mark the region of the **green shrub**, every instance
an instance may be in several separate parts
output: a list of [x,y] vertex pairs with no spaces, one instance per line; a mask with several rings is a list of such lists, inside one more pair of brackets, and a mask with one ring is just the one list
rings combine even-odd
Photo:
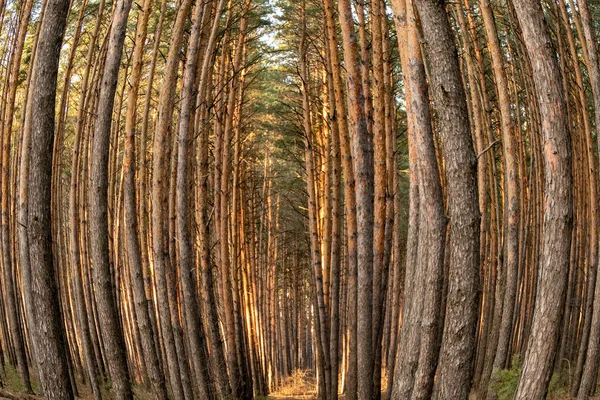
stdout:
[[520,356],[515,356],[512,360],[510,369],[494,370],[491,385],[492,392],[496,395],[498,400],[512,400],[516,392],[522,367]]

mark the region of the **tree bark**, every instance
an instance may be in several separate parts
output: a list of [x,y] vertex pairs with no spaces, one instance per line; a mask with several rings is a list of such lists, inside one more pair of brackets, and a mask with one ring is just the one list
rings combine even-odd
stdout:
[[133,396],[127,363],[124,336],[118,311],[118,305],[114,294],[115,288],[111,273],[108,238],[108,160],[113,109],[122,51],[126,30],[127,18],[132,5],[132,0],[125,0],[117,3],[108,45],[108,50],[101,82],[97,111],[97,117],[92,145],[91,188],[89,193],[90,211],[90,225],[91,255],[94,268],[94,284],[101,323],[101,332],[109,371],[114,391],[117,399],[129,399]]
[[369,143],[363,87],[352,13],[348,0],[339,0],[338,5],[339,19],[342,30],[345,66],[347,72],[348,102],[351,148],[354,176],[356,187],[357,254],[357,277],[358,287],[356,319],[357,323],[357,366],[358,364],[357,394],[358,400],[371,399],[373,388],[373,372],[374,354],[372,350],[373,280],[373,257],[374,185],[372,144]]
[[11,336],[17,359],[17,368],[26,392],[32,393],[27,356],[25,346],[24,331],[21,326],[18,297],[18,287],[13,278],[13,263],[9,214],[10,214],[9,173],[9,161],[16,94],[24,45],[33,2],[29,0],[22,3],[21,18],[18,25],[18,34],[15,39],[15,47],[11,56],[11,66],[7,81],[8,85],[4,89],[8,96],[4,119],[2,139],[1,180],[1,230],[2,266],[4,279],[5,297],[8,319],[10,324]]
[[468,399],[472,377],[478,310],[479,273],[479,227],[480,217],[478,208],[476,162],[469,124],[465,92],[462,84],[457,55],[447,14],[443,3],[427,0],[417,0],[416,4],[423,29],[424,46],[430,67],[430,84],[433,99],[439,120],[439,130],[443,145],[447,186],[448,214],[450,227],[448,244],[448,288],[444,326],[436,385],[437,399]]
[[139,87],[142,73],[144,49],[148,23],[152,8],[152,0],[145,0],[138,19],[133,57],[133,64],[129,90],[127,97],[127,108],[125,124],[125,144],[123,166],[124,172],[123,191],[125,230],[125,237],[133,295],[135,306],[135,315],[134,322],[139,328],[143,358],[153,392],[156,399],[167,400],[167,393],[164,375],[160,367],[155,346],[154,332],[151,325],[149,303],[145,290],[144,277],[138,233],[138,224],[136,208],[137,198],[135,183],[135,141],[137,106]]
[[165,181],[166,176],[165,171],[169,161],[165,159],[166,144],[171,128],[177,77],[177,72],[180,55],[180,49],[183,39],[183,29],[191,7],[191,0],[184,0],[179,9],[173,31],[165,72],[165,76],[159,98],[159,116],[154,138],[151,201],[152,205],[152,245],[159,316],[165,350],[167,369],[169,373],[171,389],[176,400],[184,399],[184,393],[173,328],[176,321],[172,321],[171,308],[176,304],[170,304],[167,276],[167,256],[168,252],[165,246],[165,220],[164,216],[165,192],[168,186]]
[[60,0],[48,0],[48,5],[42,17],[42,26],[36,51],[35,65],[33,71],[32,84],[36,89],[32,92],[31,107],[31,138],[30,161],[29,173],[27,180],[29,187],[27,228],[29,247],[29,253],[32,269],[32,288],[36,327],[36,354],[43,392],[47,398],[66,399],[74,399],[67,365],[64,328],[61,322],[52,251],[51,214],[50,210],[52,151],[54,138],[55,98],[60,51],[66,24],[69,2]]
[[[178,253],[178,258],[183,301],[186,315],[187,333],[189,345],[189,355],[195,376],[198,381],[198,392],[201,397],[208,398],[211,392],[208,372],[203,328],[201,324],[201,317],[198,313],[198,302],[196,290],[196,284],[193,277],[193,257],[191,233],[189,225],[190,218],[188,184],[188,173],[191,121],[196,98],[194,89],[197,69],[198,56],[203,25],[209,19],[203,20],[204,11],[210,18],[212,4],[208,6],[201,3],[196,3],[190,37],[190,43],[187,50],[180,112],[178,143],[176,189],[176,206]],[[217,10],[216,17],[219,20],[220,10]]]
[[571,147],[567,126],[566,105],[560,82],[559,68],[545,21],[541,4],[528,0],[512,0],[532,67],[535,92],[541,119],[541,130],[543,141],[544,184],[543,221],[539,266],[537,279],[538,283],[533,318],[521,375],[515,399],[543,398],[546,396],[555,358],[567,280],[571,236],[572,200]]

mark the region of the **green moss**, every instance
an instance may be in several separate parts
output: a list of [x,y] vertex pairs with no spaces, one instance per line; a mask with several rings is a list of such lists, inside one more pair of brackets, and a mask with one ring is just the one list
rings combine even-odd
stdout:
[[[4,385],[5,389],[11,392],[16,393],[20,393],[25,392],[25,387],[16,368],[10,364],[6,364],[5,367],[6,374],[1,378]],[[33,372],[34,371],[30,371],[30,377],[31,383],[34,393],[38,393],[38,383]]]

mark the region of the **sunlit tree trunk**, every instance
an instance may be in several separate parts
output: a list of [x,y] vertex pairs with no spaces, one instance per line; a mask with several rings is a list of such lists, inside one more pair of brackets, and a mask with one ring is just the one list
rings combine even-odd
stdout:
[[21,16],[18,26],[18,33],[15,38],[13,51],[10,58],[11,64],[4,89],[7,103],[2,128],[1,183],[1,231],[2,265],[4,281],[6,307],[11,330],[11,336],[17,359],[17,368],[26,392],[32,392],[25,346],[24,333],[20,319],[19,303],[17,297],[19,291],[17,283],[13,278],[14,263],[9,216],[10,212],[10,202],[9,185],[10,175],[9,170],[10,152],[16,95],[24,45],[33,2],[29,0],[23,3],[21,7]]
[[345,0],[340,0],[338,4],[339,19],[342,30],[342,37],[344,52],[345,66],[347,73],[348,102],[351,150],[356,189],[357,251],[357,307],[356,311],[357,331],[357,349],[356,353],[358,369],[357,382],[357,399],[371,399],[373,389],[373,370],[374,354],[372,350],[373,277],[373,198],[374,188],[372,144],[369,143],[366,117],[365,104],[360,67],[352,13],[349,2]]
[[139,88],[142,73],[144,49],[148,23],[152,8],[151,0],[146,0],[138,18],[134,51],[132,72],[130,80],[131,84],[127,97],[127,108],[125,124],[125,144],[123,166],[124,171],[123,192],[124,204],[125,236],[131,281],[133,288],[133,298],[135,305],[135,314],[134,323],[139,326],[139,331],[143,357],[154,396],[162,400],[167,398],[166,386],[163,372],[160,367],[155,346],[154,332],[151,324],[149,302],[146,296],[143,268],[138,233],[138,224],[136,208],[137,198],[135,179],[135,142],[137,107]]

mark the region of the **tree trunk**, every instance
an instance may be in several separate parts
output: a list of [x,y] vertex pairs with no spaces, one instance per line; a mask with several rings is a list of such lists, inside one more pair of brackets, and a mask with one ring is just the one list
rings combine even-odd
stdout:
[[176,321],[172,321],[171,308],[177,306],[170,303],[167,276],[167,250],[165,246],[165,219],[164,210],[166,183],[165,165],[171,160],[165,159],[166,144],[171,128],[177,77],[177,70],[180,54],[180,49],[183,39],[183,28],[191,7],[191,0],[184,0],[178,11],[169,49],[164,81],[160,92],[158,124],[155,131],[153,155],[152,182],[151,198],[152,202],[152,246],[156,284],[156,291],[160,323],[165,350],[167,367],[165,368],[169,373],[171,389],[176,400],[184,400],[184,393],[173,328]]
[[357,353],[358,376],[357,395],[359,400],[372,399],[373,383],[373,371],[374,355],[372,348],[373,284],[373,257],[374,185],[372,144],[369,142],[362,80],[352,13],[348,0],[339,0],[338,5],[339,19],[342,31],[345,65],[348,74],[347,79],[348,94],[347,98],[349,114],[351,149],[354,177],[356,185],[357,255],[357,276],[358,288],[356,317],[357,325]]
[[114,295],[115,288],[111,273],[108,239],[108,167],[109,143],[114,102],[122,51],[126,30],[127,18],[132,5],[132,0],[123,0],[116,7],[108,46],[109,50],[106,58],[99,96],[96,122],[93,141],[91,176],[91,189],[89,193],[91,254],[94,268],[94,284],[101,322],[101,330],[109,372],[115,394],[118,399],[129,399],[133,396],[127,363],[124,336],[118,311],[118,305]]
[[557,61],[546,25],[541,4],[528,0],[513,0],[513,2],[533,71],[533,79],[541,120],[541,130],[543,141],[544,186],[543,221],[541,247],[538,274],[538,285],[531,329],[521,375],[515,399],[545,398],[553,368],[555,357],[566,288],[571,236],[572,179],[571,172],[571,151],[570,140],[567,128],[566,105],[560,82],[559,69]]
[[55,99],[59,58],[61,46],[66,24],[69,2],[60,0],[48,0],[48,5],[42,17],[42,25],[34,63],[32,84],[36,89],[32,92],[31,107],[31,139],[30,160],[36,160],[30,164],[27,182],[29,186],[28,201],[28,230],[29,254],[32,267],[32,294],[36,326],[36,350],[37,364],[40,370],[41,385],[46,398],[73,399],[73,393],[67,365],[64,328],[61,322],[52,251],[51,214],[50,210],[52,151],[54,138]]
[[154,332],[151,324],[149,303],[146,295],[142,262],[138,234],[138,225],[136,209],[135,164],[135,139],[137,102],[143,64],[144,46],[146,38],[148,22],[152,8],[152,0],[145,0],[143,7],[138,18],[134,51],[132,72],[130,80],[130,87],[127,98],[127,110],[125,124],[125,145],[123,165],[124,175],[123,187],[124,199],[125,237],[135,309],[135,316],[134,321],[139,328],[143,358],[153,392],[156,399],[167,400],[167,394],[164,376],[159,364],[158,357],[155,346]]
[[478,208],[476,162],[469,124],[465,93],[462,84],[457,55],[448,18],[443,3],[427,0],[417,0],[416,4],[422,25],[425,51],[430,65],[430,85],[433,99],[439,120],[439,130],[443,144],[447,187],[448,213],[450,228],[447,246],[449,253],[447,258],[449,271],[445,318],[436,385],[437,399],[468,399],[473,371],[478,305],[479,277],[479,227],[480,217]]
[[21,62],[26,35],[32,7],[32,0],[22,3],[21,18],[18,25],[18,34],[15,39],[15,47],[10,59],[11,63],[10,71],[7,77],[8,85],[3,89],[8,96],[2,133],[1,178],[1,232],[2,266],[4,281],[6,309],[10,326],[10,332],[17,359],[17,368],[26,393],[32,393],[27,356],[25,347],[24,332],[21,324],[18,297],[18,286],[13,278],[13,263],[9,214],[10,214],[9,173],[9,162],[16,93],[18,84]]
[[[190,36],[190,43],[187,50],[187,57],[183,79],[183,85],[179,124],[176,189],[176,212],[177,224],[178,256],[183,302],[185,308],[189,347],[189,355],[197,383],[199,395],[204,398],[208,398],[211,392],[207,366],[206,353],[203,328],[200,322],[202,318],[198,314],[198,303],[195,283],[193,277],[193,262],[192,239],[189,224],[190,215],[188,185],[188,173],[191,121],[196,98],[194,90],[194,85],[196,77],[198,56],[203,25],[204,21],[202,16],[206,14],[210,17],[212,5],[207,7],[201,3],[196,3],[193,21]],[[220,15],[220,10],[217,10],[217,20]]]

